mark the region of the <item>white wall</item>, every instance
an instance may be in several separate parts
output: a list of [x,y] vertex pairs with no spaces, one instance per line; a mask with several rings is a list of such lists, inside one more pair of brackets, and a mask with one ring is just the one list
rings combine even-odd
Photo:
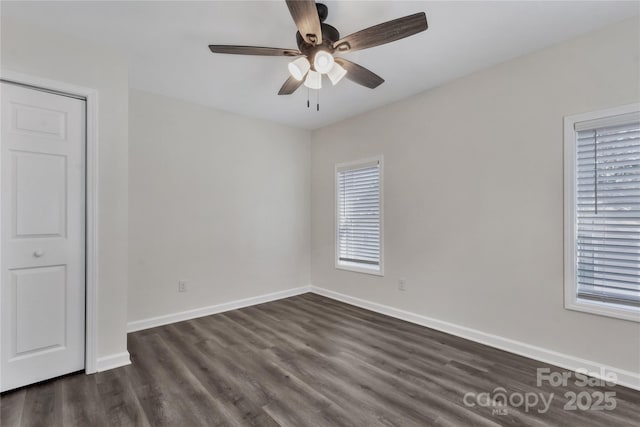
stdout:
[[[563,309],[563,116],[635,102],[640,99],[640,36],[638,21],[634,19],[471,75],[403,101],[312,133],[312,285],[559,352],[634,372],[640,372],[640,324]],[[334,164],[379,155],[384,155],[385,235],[385,278],[334,269]],[[406,277],[408,291],[397,291],[397,280]]]
[[102,357],[126,352],[127,259],[127,213],[128,104],[128,73],[125,59],[107,48],[86,43],[82,40],[11,20],[3,17],[1,23],[1,69],[8,70],[94,89],[98,91],[98,154],[99,160],[98,215],[98,293],[99,297],[98,316],[97,356]]
[[[130,244],[129,309],[128,318],[131,322],[309,285],[310,210],[310,132],[269,123],[158,95],[132,90],[129,97],[130,123],[129,167],[129,238]],[[178,293],[177,283],[180,278],[188,281],[187,293]]]

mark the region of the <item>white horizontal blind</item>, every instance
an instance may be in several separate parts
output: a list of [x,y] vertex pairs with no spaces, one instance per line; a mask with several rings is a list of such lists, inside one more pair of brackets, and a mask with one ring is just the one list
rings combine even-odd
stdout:
[[338,262],[360,264],[374,269],[380,265],[380,166],[378,161],[373,164],[357,166],[353,168],[338,170],[337,182],[338,236]]
[[590,127],[584,123],[576,125],[576,219],[577,297],[631,306],[640,306],[640,119],[634,114],[628,120],[594,121]]

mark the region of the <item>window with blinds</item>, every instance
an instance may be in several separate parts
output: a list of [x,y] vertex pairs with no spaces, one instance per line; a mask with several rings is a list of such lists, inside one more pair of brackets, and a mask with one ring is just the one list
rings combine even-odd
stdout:
[[632,307],[640,307],[640,113],[630,113],[575,123],[575,219],[575,278],[577,298]]
[[336,267],[382,274],[381,248],[381,159],[354,164],[340,165],[336,167],[336,204],[337,208],[336,219],[337,236],[336,249]]

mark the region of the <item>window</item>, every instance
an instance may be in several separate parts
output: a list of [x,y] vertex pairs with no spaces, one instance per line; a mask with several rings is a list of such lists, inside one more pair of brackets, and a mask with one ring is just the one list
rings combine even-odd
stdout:
[[632,105],[593,113],[589,113],[565,118],[565,304],[567,308],[631,320],[640,321],[640,105]]
[[336,268],[345,269],[359,272],[379,275],[383,275],[382,197],[382,157],[358,162],[341,164],[336,166]]

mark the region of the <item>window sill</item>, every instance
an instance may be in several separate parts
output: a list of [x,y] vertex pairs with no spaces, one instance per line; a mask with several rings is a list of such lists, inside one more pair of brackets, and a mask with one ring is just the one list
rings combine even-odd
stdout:
[[371,267],[361,264],[340,262],[335,265],[336,269],[354,272],[373,275],[378,276],[384,276],[382,269],[382,266],[371,266]]
[[578,299],[573,299],[573,300],[565,302],[565,308],[569,310],[578,311],[609,317],[611,317],[640,323],[640,309],[636,308],[630,308],[610,303]]

